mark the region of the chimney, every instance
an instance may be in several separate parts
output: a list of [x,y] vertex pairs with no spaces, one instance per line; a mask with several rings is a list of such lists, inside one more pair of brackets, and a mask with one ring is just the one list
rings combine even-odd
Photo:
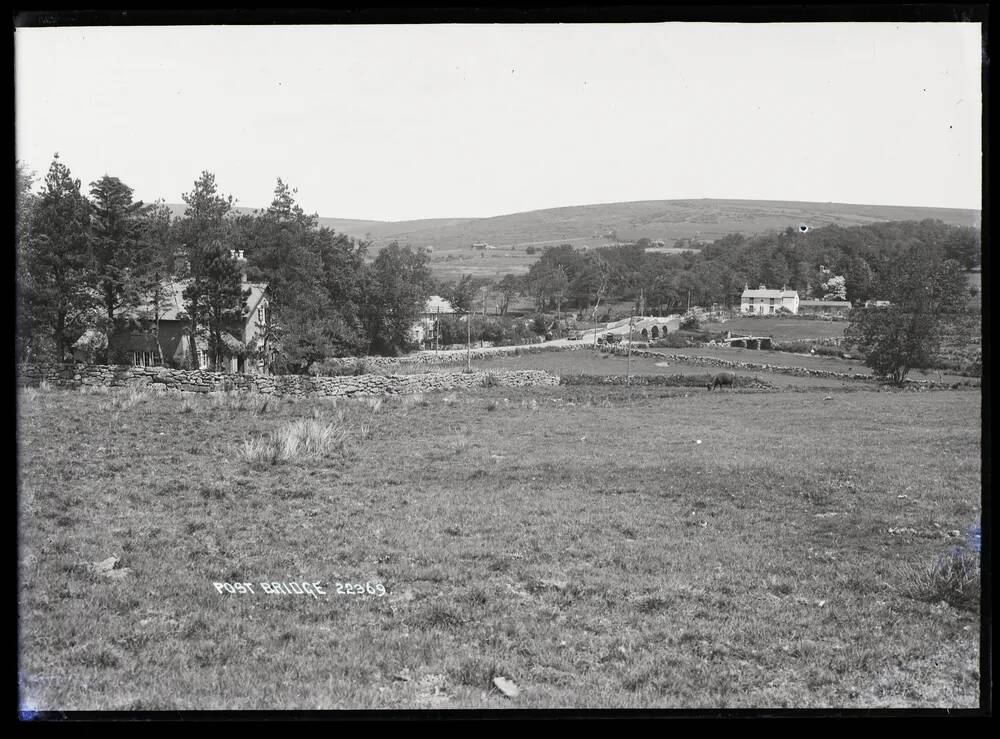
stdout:
[[240,270],[240,274],[241,284],[246,285],[247,283],[247,270],[246,268],[247,262],[244,256],[244,250],[230,250],[231,256],[237,263]]

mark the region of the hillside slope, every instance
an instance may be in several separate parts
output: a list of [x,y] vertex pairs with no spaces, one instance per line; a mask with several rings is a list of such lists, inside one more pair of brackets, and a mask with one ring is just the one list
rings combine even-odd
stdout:
[[[979,210],[803,202],[700,199],[624,202],[555,208],[483,218],[452,218],[388,222],[319,217],[320,224],[359,239],[371,239],[373,252],[393,241],[433,249],[432,265],[439,276],[446,277],[467,273],[492,276],[526,271],[535,257],[526,253],[528,247],[567,243],[577,246],[599,247],[610,243],[605,235],[614,232],[621,242],[645,238],[664,241],[668,246],[682,238],[712,241],[735,231],[749,235],[806,224],[813,228],[833,224],[847,227],[885,221],[938,219],[952,225],[979,226],[981,217]],[[473,242],[485,242],[498,248],[489,251],[471,250]],[[177,214],[183,213],[183,206],[171,206]]]

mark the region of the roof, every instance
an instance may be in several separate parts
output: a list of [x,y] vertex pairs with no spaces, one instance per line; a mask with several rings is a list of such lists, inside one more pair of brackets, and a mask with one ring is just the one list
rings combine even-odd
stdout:
[[767,289],[747,289],[742,292],[742,297],[747,298],[773,298],[798,297],[797,291],[789,290]]
[[222,331],[221,336],[222,341],[230,352],[241,357],[246,351],[246,346],[239,340],[230,333]]
[[424,313],[435,313],[439,312],[444,313],[454,313],[455,311],[454,307],[445,299],[436,295],[432,295],[426,302],[424,308]]
[[[184,289],[190,284],[191,280],[183,280],[165,284],[165,303],[163,311],[160,316],[160,320],[182,320],[181,315],[186,313],[185,302],[183,296]],[[252,313],[261,301],[268,287],[266,283],[244,283],[242,287],[250,289],[250,294],[247,299],[245,307],[248,314]],[[151,297],[147,296],[147,303],[141,307],[139,313],[146,317],[152,317]]]

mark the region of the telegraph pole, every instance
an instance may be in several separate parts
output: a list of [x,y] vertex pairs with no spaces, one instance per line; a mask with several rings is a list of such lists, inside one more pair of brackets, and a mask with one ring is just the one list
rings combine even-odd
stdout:
[[471,318],[474,313],[470,310],[467,316],[467,373],[471,373]]
[[629,329],[627,363],[626,384],[626,388],[629,404],[631,399],[630,386],[630,373],[631,363],[632,341],[632,337],[635,313],[635,307],[633,306],[630,316]]
[[[483,309],[483,323],[485,329],[486,321],[486,307],[487,287],[485,286],[482,288],[483,292],[483,297],[482,301]],[[481,348],[484,348],[484,340],[481,335]]]

